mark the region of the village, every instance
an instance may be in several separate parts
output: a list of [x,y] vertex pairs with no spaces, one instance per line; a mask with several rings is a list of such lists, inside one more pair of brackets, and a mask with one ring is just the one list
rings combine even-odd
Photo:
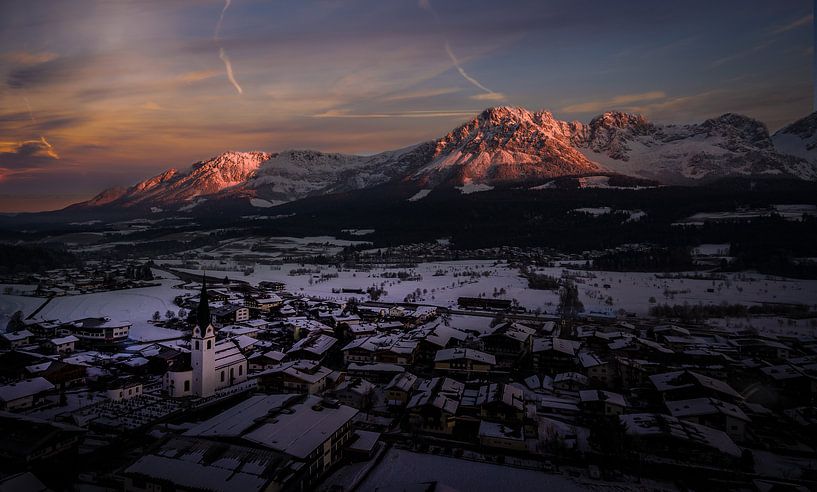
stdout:
[[[377,288],[325,286],[321,296],[286,282],[150,266],[135,269],[172,287],[173,307],[127,321],[115,310],[104,315],[62,320],[37,304],[9,321],[8,332],[0,334],[0,419],[4,433],[2,490],[36,482],[53,490],[80,483],[98,490],[378,490],[398,483],[413,490],[469,489],[482,476],[498,477],[521,490],[552,487],[566,490],[640,488],[671,490],[690,488],[757,490],[813,490],[817,484],[817,338],[807,330],[763,330],[741,324],[586,309],[572,280],[559,279],[551,311],[525,309],[498,289],[491,295],[464,295],[444,304],[419,295],[401,300],[379,299]],[[306,269],[289,272],[292,281],[305,274],[312,285],[331,281]],[[785,315],[800,323],[814,319],[813,310]],[[135,336],[136,326],[155,337]]]

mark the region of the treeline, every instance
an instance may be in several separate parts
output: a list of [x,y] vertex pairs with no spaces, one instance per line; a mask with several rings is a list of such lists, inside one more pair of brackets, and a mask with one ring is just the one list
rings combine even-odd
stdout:
[[730,249],[730,254],[735,259],[721,266],[723,271],[739,271],[753,269],[765,274],[804,279],[817,279],[817,262],[810,260],[797,259],[803,256],[813,256],[812,245],[803,244],[806,240],[817,241],[817,238],[805,238],[801,241],[793,241],[797,244],[790,244],[782,243],[778,240],[774,242],[764,237],[758,237],[756,241],[748,242],[733,243]]
[[41,273],[50,269],[82,266],[82,262],[73,254],[61,248],[23,245],[12,245],[0,243],[0,274],[35,273]]
[[702,305],[677,304],[673,305],[664,304],[651,307],[648,313],[652,316],[662,318],[675,318],[685,320],[700,320],[710,318],[719,318],[723,317],[736,318],[758,315],[801,316],[809,314],[809,307],[801,304],[768,304],[754,305],[732,304],[725,303],[717,305]]
[[593,266],[597,269],[607,271],[658,271],[663,272],[691,270],[695,268],[689,247],[654,247],[653,248],[637,249],[608,252],[593,260]]

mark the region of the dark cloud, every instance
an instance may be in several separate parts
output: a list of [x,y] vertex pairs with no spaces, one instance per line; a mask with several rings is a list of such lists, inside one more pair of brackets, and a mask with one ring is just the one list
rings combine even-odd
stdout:
[[14,171],[43,168],[53,164],[59,159],[51,146],[44,140],[31,140],[14,144],[6,144],[3,148],[4,151],[0,152],[0,168],[7,170],[16,170]]

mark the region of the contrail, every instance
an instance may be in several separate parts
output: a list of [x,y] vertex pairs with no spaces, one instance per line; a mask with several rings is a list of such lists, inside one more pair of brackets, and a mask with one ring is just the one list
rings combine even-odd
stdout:
[[444,47],[446,52],[455,68],[464,79],[487,94],[491,96],[491,99],[504,99],[503,95],[488,88],[476,79],[468,74],[462,67],[458,59],[451,49],[450,44],[447,38],[440,28],[441,24],[441,19],[431,4],[430,0],[418,0],[419,7],[429,12],[434,19],[442,35],[445,42]]
[[[46,139],[41,133],[39,136],[41,143],[45,146],[46,154],[50,157],[54,159],[60,159],[60,157],[54,148]],[[27,108],[31,122],[36,128],[38,124],[35,118],[29,101],[27,97],[23,95],[23,98]]]
[[223,47],[220,45],[220,32],[225,13],[231,4],[231,0],[225,0],[225,4],[222,10],[214,31],[214,35],[213,39],[219,48],[219,57],[224,63],[227,76],[229,80],[239,94],[243,94],[243,91],[236,79],[234,75],[231,62]]
[[455,55],[452,51],[447,40],[445,43],[445,49],[453,64],[460,74],[468,81],[475,86],[489,94],[496,94],[495,92],[485,86],[477,80],[468,74],[461,66],[458,60]]

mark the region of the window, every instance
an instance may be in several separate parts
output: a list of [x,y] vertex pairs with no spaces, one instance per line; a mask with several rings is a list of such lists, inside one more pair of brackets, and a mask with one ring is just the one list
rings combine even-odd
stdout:
[[225,381],[225,372],[223,371],[221,371],[220,376],[220,381],[223,382]]
[[197,341],[195,343],[195,350],[199,350],[200,348],[200,343],[201,342]]
[[190,380],[185,380],[184,385],[184,391],[190,391]]
[[243,366],[239,366],[238,371],[239,376],[243,375]]
[[207,348],[208,350],[212,348],[212,340],[207,340]]

